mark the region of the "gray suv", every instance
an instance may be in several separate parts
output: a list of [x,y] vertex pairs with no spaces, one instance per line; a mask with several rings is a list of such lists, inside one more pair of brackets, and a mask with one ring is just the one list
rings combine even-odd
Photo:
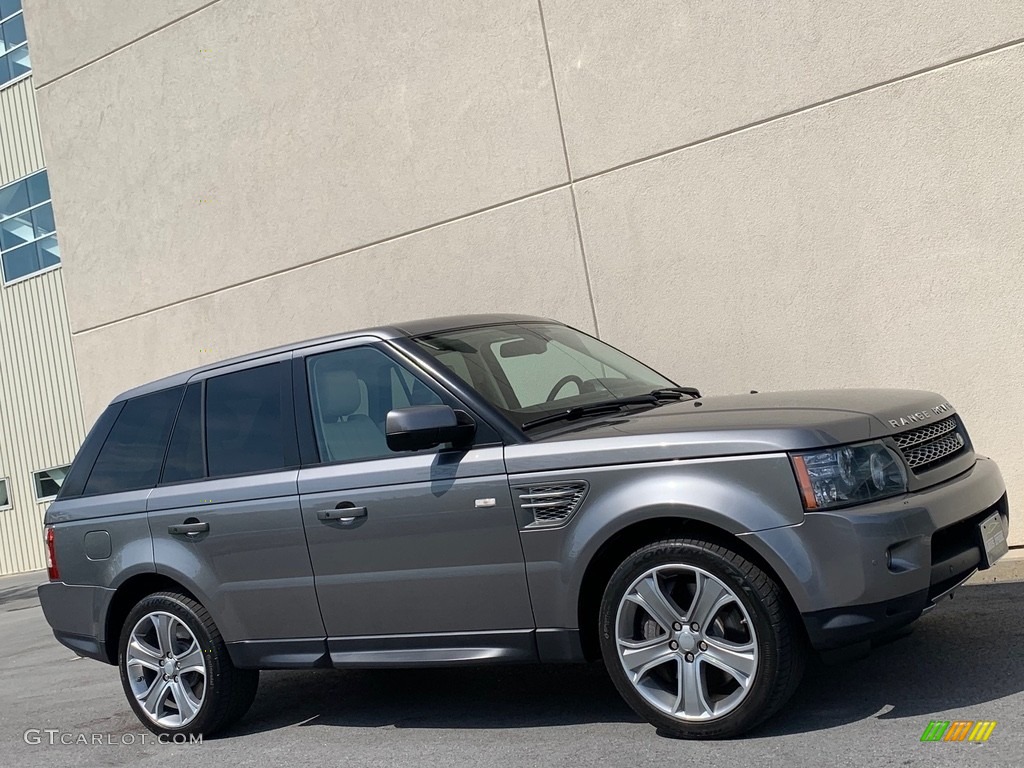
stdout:
[[703,397],[595,338],[551,320],[503,315],[443,318],[348,333],[229,360],[153,382],[116,397],[91,430],[45,519],[50,581],[38,589],[43,610],[58,640],[79,654],[118,666],[127,700],[145,726],[160,734],[210,734],[243,716],[254,698],[260,669],[341,668],[602,660],[616,688],[633,709],[664,732],[686,738],[728,737],[749,729],[781,707],[798,685],[808,653],[864,645],[905,626],[1007,550],[1008,505],[996,463],[976,454],[960,416],[939,394],[900,390],[837,390]]

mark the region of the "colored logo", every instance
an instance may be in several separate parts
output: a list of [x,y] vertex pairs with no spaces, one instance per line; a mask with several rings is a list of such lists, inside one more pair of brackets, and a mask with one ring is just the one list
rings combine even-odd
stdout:
[[931,721],[925,729],[921,737],[921,742],[954,741],[984,742],[989,739],[997,723],[996,721]]

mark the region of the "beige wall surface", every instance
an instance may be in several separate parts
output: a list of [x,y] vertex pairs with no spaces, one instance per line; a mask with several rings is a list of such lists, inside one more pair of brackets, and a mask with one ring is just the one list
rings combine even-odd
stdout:
[[[73,330],[77,331],[344,252],[568,181],[537,9],[526,3],[488,2],[471,14],[456,0],[406,4],[301,2],[261,5],[258,13],[248,0],[222,1],[38,91],[42,111],[75,124],[44,135],[64,247],[76,256],[67,262]],[[105,226],[95,227],[95,208],[59,204],[83,189],[102,190]],[[133,289],[127,294],[106,290],[111,254],[117,254],[120,275]]]
[[[87,419],[118,391],[187,365],[321,333],[410,316],[472,311],[525,311],[555,316],[594,331],[710,394],[758,389],[872,385],[936,389],[960,407],[979,450],[1000,460],[1013,498],[1024,498],[1024,465],[1016,404],[1024,387],[1022,168],[1024,5],[1008,0],[838,4],[812,0],[770,4],[500,0],[325,4],[304,0],[275,7],[225,0],[125,22],[86,42],[63,37],[58,3],[27,0],[30,43],[48,82],[37,86],[64,257],[71,317]],[[1024,544],[1024,516],[1015,512],[1011,540]]]

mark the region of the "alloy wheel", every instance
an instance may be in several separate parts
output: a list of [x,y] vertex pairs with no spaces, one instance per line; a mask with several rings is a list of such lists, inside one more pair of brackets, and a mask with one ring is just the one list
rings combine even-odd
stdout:
[[639,694],[651,705],[673,718],[687,722],[713,720],[725,715],[740,705],[752,688],[758,669],[757,635],[749,615],[734,589],[718,577],[699,567],[682,564],[667,564],[649,569],[632,582],[620,600],[616,616],[616,645],[620,661],[628,679]]
[[206,668],[203,650],[191,629],[178,617],[166,612],[158,611],[146,614],[136,624],[131,633],[125,653],[127,673],[132,693],[147,716],[156,724],[165,728],[179,728],[185,726],[198,715],[206,696]]

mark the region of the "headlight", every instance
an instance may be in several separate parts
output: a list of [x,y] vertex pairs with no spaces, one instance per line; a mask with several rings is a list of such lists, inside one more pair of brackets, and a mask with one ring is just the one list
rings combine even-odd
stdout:
[[901,460],[881,441],[790,455],[805,508],[811,510],[863,503],[907,492],[907,481]]

